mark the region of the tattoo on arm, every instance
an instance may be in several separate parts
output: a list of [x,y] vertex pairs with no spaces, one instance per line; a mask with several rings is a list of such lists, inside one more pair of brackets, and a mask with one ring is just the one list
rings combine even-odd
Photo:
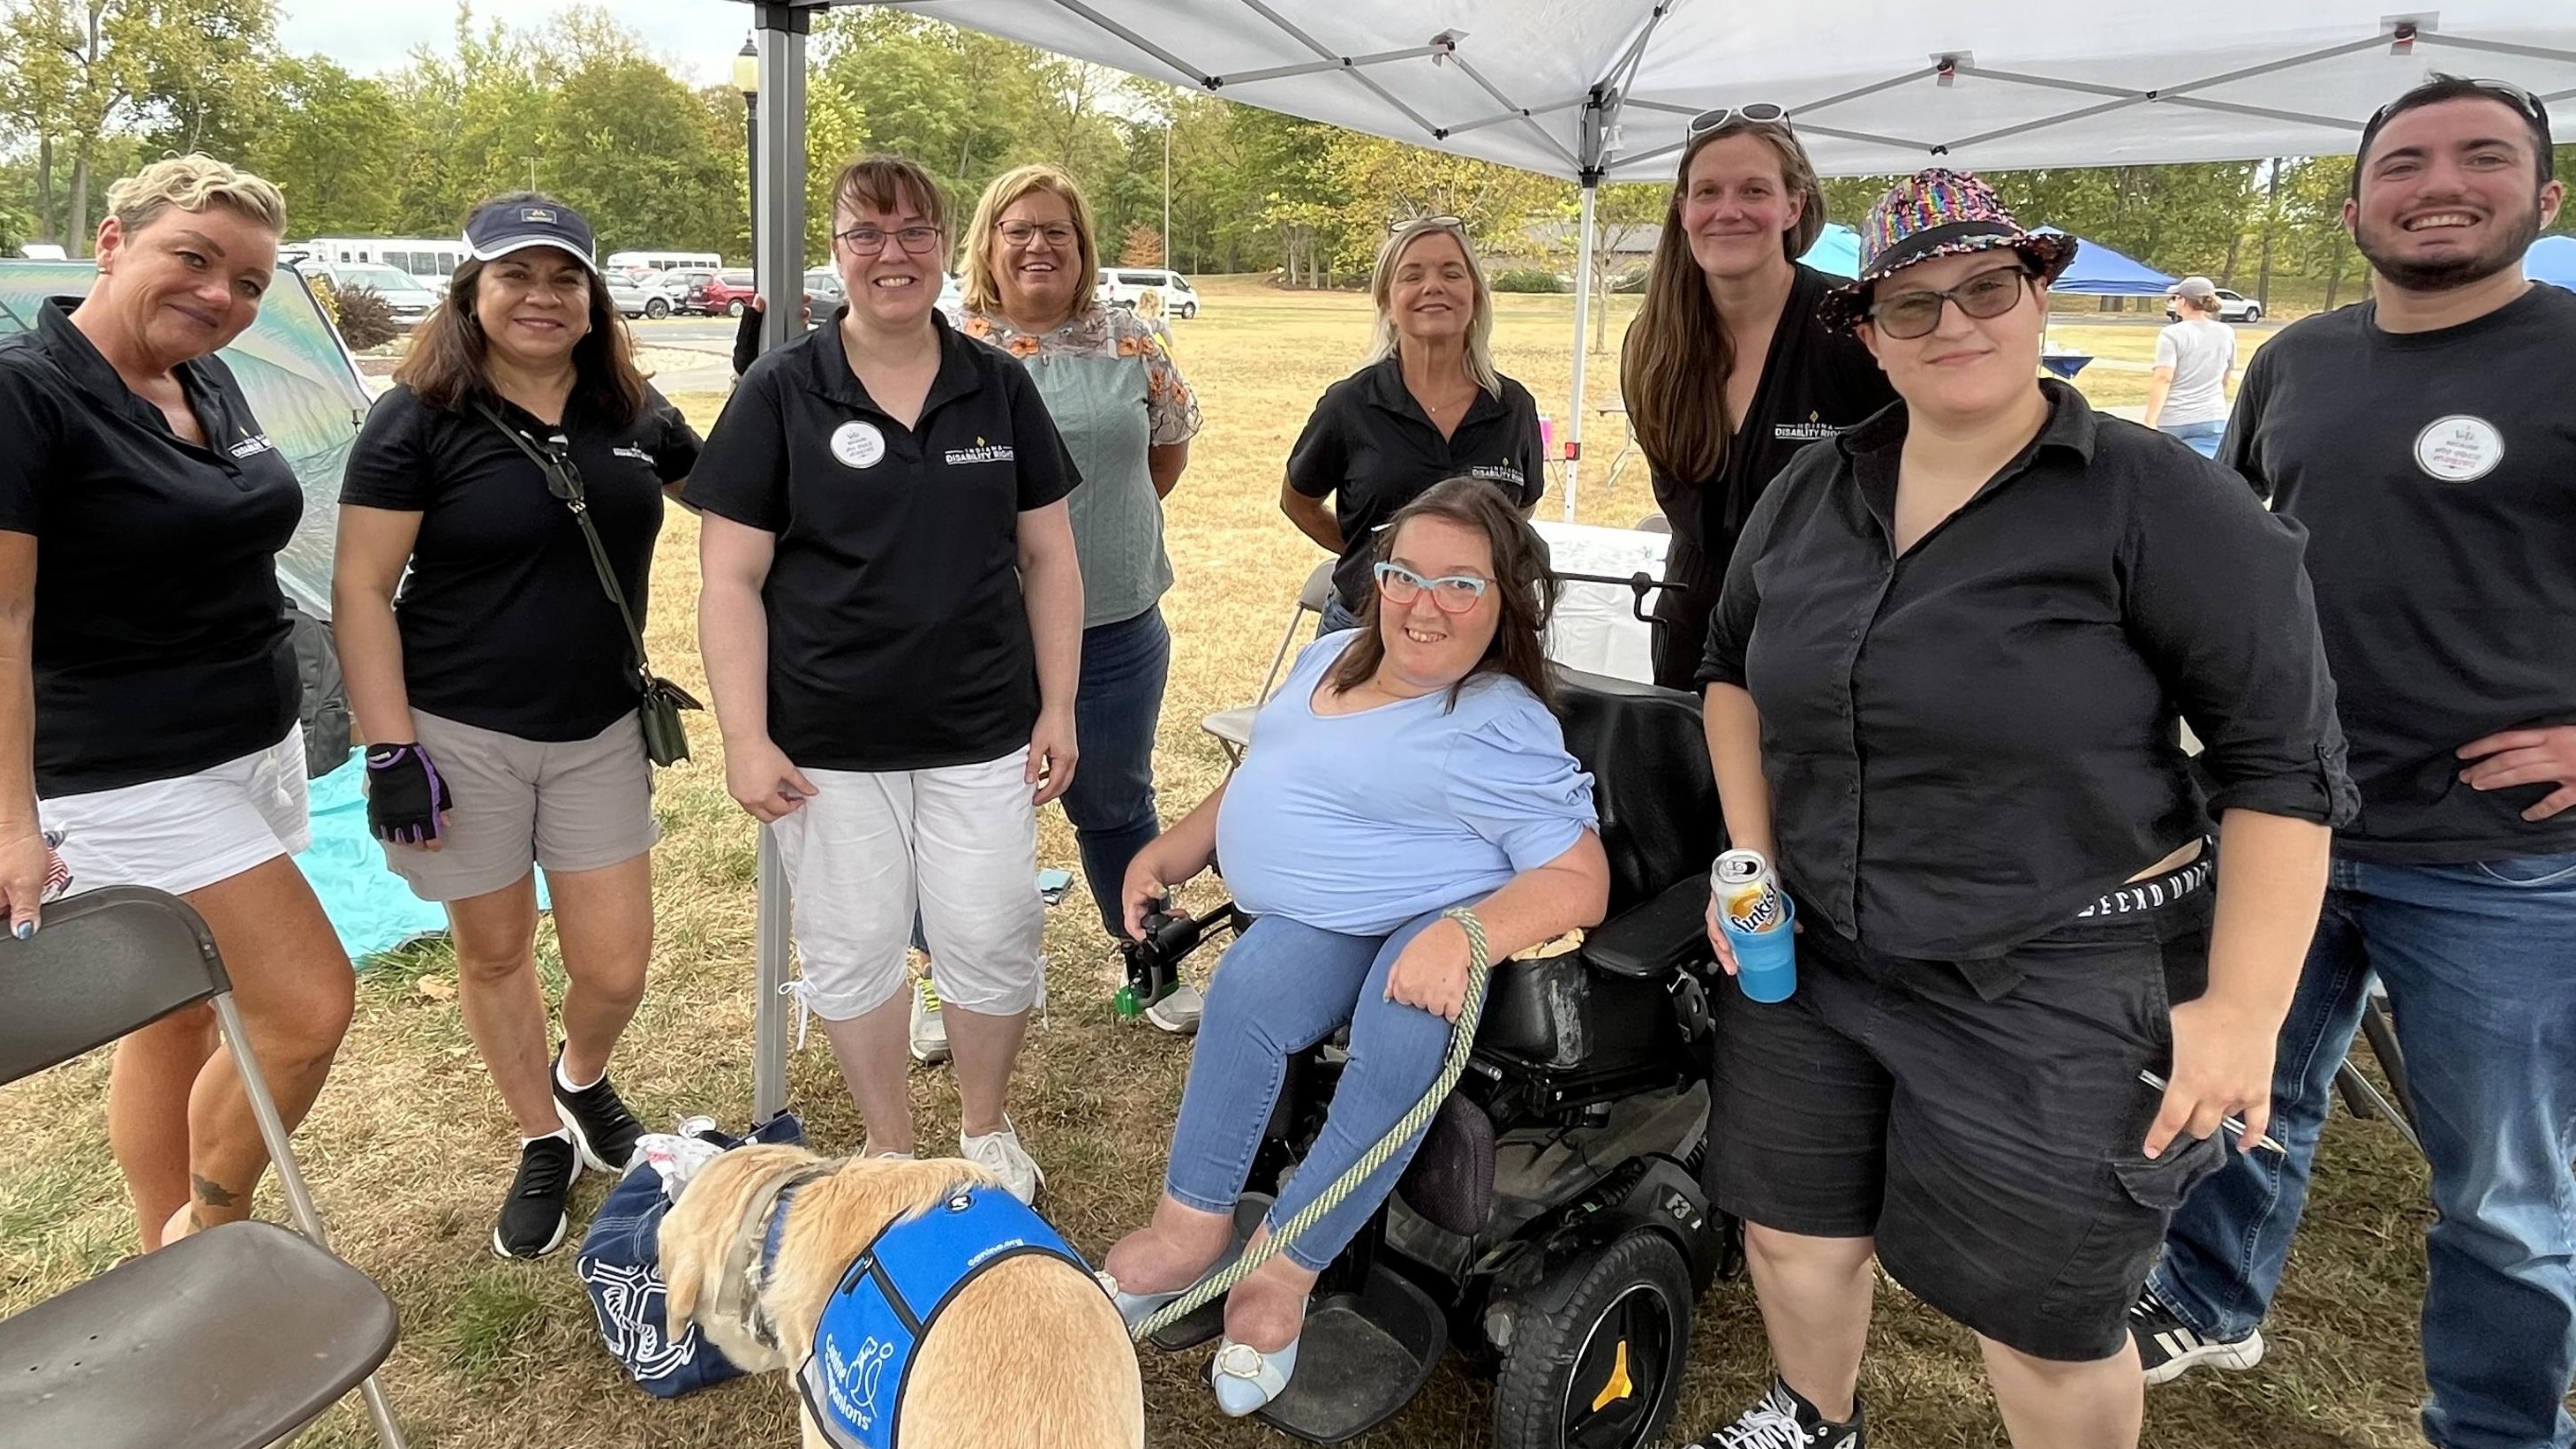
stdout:
[[212,1207],[227,1208],[235,1206],[241,1201],[241,1195],[205,1177],[192,1174],[192,1182],[196,1199],[201,1204]]

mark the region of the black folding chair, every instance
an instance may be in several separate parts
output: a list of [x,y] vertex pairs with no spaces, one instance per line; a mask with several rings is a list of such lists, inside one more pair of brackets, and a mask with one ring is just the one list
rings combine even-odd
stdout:
[[211,934],[194,909],[165,892],[114,886],[55,904],[35,938],[21,943],[0,931],[0,1085],[58,1065],[184,1007],[211,1002],[301,1236],[272,1224],[249,1221],[218,1226],[138,1257],[0,1322],[0,1439],[49,1449],[263,1449],[313,1420],[354,1387],[361,1387],[383,1449],[403,1449],[401,1432],[373,1375],[398,1339],[394,1305],[370,1279],[332,1255],[267,1084],[255,1061]]

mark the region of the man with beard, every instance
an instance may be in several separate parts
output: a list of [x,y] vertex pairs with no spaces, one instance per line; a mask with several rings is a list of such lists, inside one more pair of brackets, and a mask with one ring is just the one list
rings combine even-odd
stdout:
[[2576,1364],[2576,1179],[2576,592],[2576,295],[2524,279],[2522,254],[2561,206],[2544,106],[2515,85],[2437,75],[2383,108],[2364,130],[2344,219],[2377,278],[2373,301],[2294,324],[2261,350],[2249,370],[2221,454],[2311,534],[2306,555],[2363,811],[2336,839],[2329,894],[2276,1055],[2272,1131],[2289,1150],[2245,1152],[2200,1188],[2179,1213],[2131,1326],[2151,1384],[2199,1365],[2248,1368],[2304,1202],[2317,1134],[2374,971],[2390,996],[2440,1215],[2428,1236],[2425,1436],[2444,1449],[2566,1449],[2576,1430],[2563,1406]]

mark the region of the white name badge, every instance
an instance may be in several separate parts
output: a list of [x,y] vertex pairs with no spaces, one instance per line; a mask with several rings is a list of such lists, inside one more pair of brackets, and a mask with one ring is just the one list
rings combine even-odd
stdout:
[[2506,447],[2498,429],[2487,420],[2471,415],[2450,415],[2433,420],[2419,435],[2413,448],[2415,461],[2426,474],[2440,481],[2455,483],[2473,481],[2490,473],[2502,460]]
[[873,468],[885,455],[885,442],[881,432],[874,424],[861,420],[852,420],[842,424],[831,434],[830,447],[835,458],[846,466],[856,469]]

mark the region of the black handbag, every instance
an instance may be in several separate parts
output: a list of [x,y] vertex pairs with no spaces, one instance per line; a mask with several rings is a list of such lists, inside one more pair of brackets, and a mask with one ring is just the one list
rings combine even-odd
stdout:
[[602,586],[624,622],[631,645],[640,695],[639,717],[647,755],[656,766],[670,766],[691,757],[680,711],[703,709],[703,705],[680,686],[651,672],[644,641],[589,514],[582,480],[571,460],[566,440],[559,433],[542,446],[507,421],[485,401],[475,405],[492,424],[539,467],[553,496],[564,502],[580,528]]

